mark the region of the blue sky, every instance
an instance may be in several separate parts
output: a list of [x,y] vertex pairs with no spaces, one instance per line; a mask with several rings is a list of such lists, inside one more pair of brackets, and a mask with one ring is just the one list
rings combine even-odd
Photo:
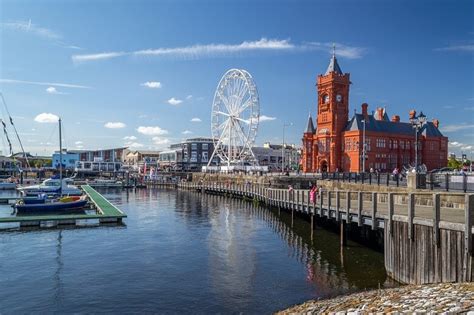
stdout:
[[[183,138],[195,136],[210,136],[211,106],[215,89],[220,78],[229,68],[243,68],[251,73],[258,87],[261,113],[265,118],[260,124],[257,145],[266,141],[281,143],[283,123],[294,123],[285,133],[289,142],[300,144],[309,111],[314,115],[316,108],[315,77],[326,70],[329,61],[332,42],[336,43],[339,63],[343,71],[351,73],[350,113],[366,101],[372,111],[379,106],[386,106],[389,116],[397,114],[407,121],[409,109],[423,110],[429,119],[439,118],[441,131],[450,138],[450,152],[474,152],[474,2],[467,1],[14,1],[2,0],[0,4],[1,17],[0,32],[1,37],[0,86],[27,150],[39,154],[48,154],[57,148],[57,128],[50,113],[63,118],[65,145],[69,148],[103,148],[126,145],[144,149],[163,148]],[[15,151],[20,148],[11,133]]]

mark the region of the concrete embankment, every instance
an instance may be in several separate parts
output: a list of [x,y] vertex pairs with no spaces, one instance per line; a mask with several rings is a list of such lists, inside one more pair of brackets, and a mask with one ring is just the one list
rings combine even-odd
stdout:
[[292,307],[276,314],[321,314],[336,313],[343,314],[347,313],[356,314],[382,313],[463,313],[474,314],[474,283],[447,283],[430,285],[412,286],[407,286],[391,289],[377,290],[357,293],[325,300],[315,301],[309,301],[303,304]]

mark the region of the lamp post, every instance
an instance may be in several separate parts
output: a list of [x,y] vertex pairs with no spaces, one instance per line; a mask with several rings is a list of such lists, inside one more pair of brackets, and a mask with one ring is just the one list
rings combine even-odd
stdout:
[[415,172],[418,172],[418,138],[419,132],[423,127],[426,123],[426,117],[423,113],[422,111],[418,116],[414,115],[410,120],[411,124],[415,131]]
[[362,152],[362,173],[365,173],[365,164],[366,154],[366,120],[364,119],[360,121],[363,123],[363,135]]
[[284,173],[285,159],[285,128],[294,124],[291,123],[284,123],[283,126],[282,149],[282,173]]

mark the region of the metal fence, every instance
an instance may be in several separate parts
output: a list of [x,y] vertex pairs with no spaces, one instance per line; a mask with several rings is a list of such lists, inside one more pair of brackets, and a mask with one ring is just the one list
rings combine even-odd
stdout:
[[[292,176],[316,179],[321,179],[365,184],[382,186],[407,187],[407,181],[406,174],[399,174],[395,175],[391,173],[367,173],[345,172],[335,172],[333,173],[287,173],[286,176]],[[418,177],[417,182],[420,188],[424,188],[432,190],[474,192],[474,174],[451,174],[430,173],[426,174],[417,174]],[[273,173],[266,176],[283,176],[285,175]]]

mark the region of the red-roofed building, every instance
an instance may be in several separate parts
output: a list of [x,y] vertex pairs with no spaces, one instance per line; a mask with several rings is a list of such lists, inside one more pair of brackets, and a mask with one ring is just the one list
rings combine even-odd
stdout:
[[[309,116],[307,126],[303,136],[303,145],[302,164],[303,172],[332,172],[341,171],[360,172],[364,169],[367,171],[371,169],[388,172],[406,165],[415,165],[415,130],[410,122],[400,122],[400,116],[394,115],[390,120],[385,108],[378,108],[369,115],[367,103],[361,104],[361,113],[355,113],[353,117],[349,119],[349,102],[350,74],[342,72],[334,53],[325,75],[319,75],[317,79],[317,88],[318,94],[316,128],[313,123],[312,117]],[[447,166],[448,144],[448,138],[442,135],[439,129],[439,121],[435,119],[430,122],[426,122],[419,131],[418,158],[418,164],[425,164],[428,170]],[[363,156],[363,145],[364,133],[366,147],[365,166]],[[416,117],[416,112],[411,110],[410,118]]]

